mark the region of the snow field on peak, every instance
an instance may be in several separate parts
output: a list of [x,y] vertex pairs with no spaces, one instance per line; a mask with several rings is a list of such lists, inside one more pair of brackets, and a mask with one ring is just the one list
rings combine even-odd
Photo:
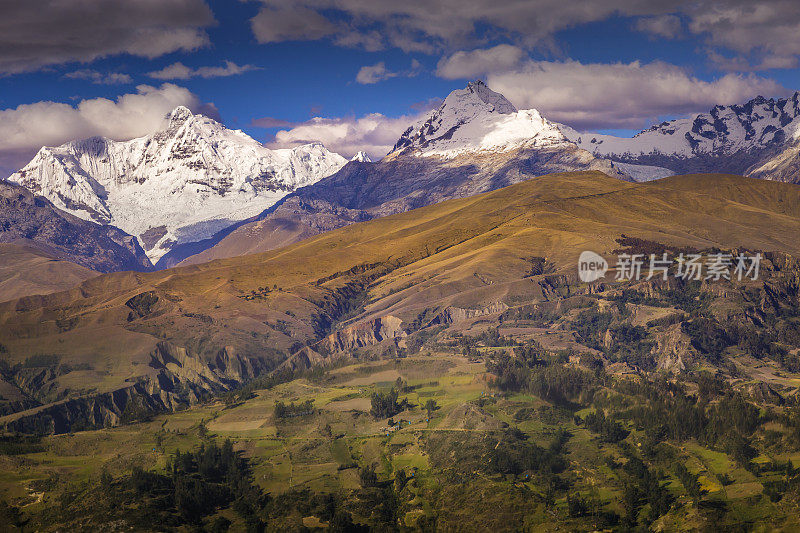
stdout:
[[205,239],[233,223],[256,215],[296,188],[309,185],[339,170],[348,161],[317,142],[292,148],[271,150],[239,130],[230,130],[214,120],[179,107],[166,117],[163,127],[151,135],[126,141],[92,138],[41,149],[31,162],[8,179],[52,201],[56,207],[88,220],[116,226],[139,239],[148,256],[154,263],[175,245]]

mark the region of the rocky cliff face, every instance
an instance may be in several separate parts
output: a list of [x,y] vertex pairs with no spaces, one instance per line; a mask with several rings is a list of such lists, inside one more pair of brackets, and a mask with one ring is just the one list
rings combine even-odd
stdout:
[[281,364],[280,370],[295,372],[303,371],[316,367],[328,367],[336,363],[347,360],[354,360],[353,354],[355,350],[381,344],[392,343],[396,346],[404,346],[404,340],[407,334],[403,327],[403,321],[395,316],[388,315],[383,317],[360,321],[337,330],[324,337],[312,346],[306,346],[294,353]]
[[21,186],[6,182],[0,182],[0,242],[24,244],[40,250],[50,256],[69,261],[99,272],[126,270],[151,270],[152,266],[136,239],[113,226],[103,226],[77,218],[56,208],[46,199],[36,196]]
[[345,351],[377,344],[385,340],[402,338],[407,335],[402,326],[402,320],[394,316],[390,315],[378,318],[357,323],[332,333],[317,344],[317,348],[321,349],[326,353]]
[[[157,413],[168,412],[196,403],[210,394],[224,392],[268,371],[271,367],[265,361],[237,354],[233,348],[227,347],[221,350],[213,361],[206,361],[169,342],[159,342],[151,354],[150,370],[144,375],[131,379],[131,385],[106,392],[59,399],[58,378],[63,369],[57,366],[31,370],[19,369],[5,379],[23,392],[28,400],[17,404],[17,412],[0,418],[0,426],[10,431],[45,434],[61,433],[83,429],[110,427]],[[31,402],[39,404],[33,407]]]
[[691,340],[681,329],[681,324],[677,323],[667,327],[664,331],[658,332],[655,336],[656,343],[652,350],[652,354],[655,358],[657,369],[673,373],[679,373],[685,370],[687,366],[696,363],[700,358],[696,351],[691,344]]
[[425,327],[432,325],[444,325],[451,324],[478,317],[502,313],[510,307],[502,302],[497,302],[488,306],[476,309],[466,309],[452,306],[448,306],[438,314],[428,323],[423,326]]

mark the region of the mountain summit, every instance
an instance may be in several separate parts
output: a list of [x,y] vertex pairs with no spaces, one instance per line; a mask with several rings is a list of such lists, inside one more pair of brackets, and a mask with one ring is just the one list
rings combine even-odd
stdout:
[[465,89],[452,91],[438,109],[433,112],[424,120],[408,128],[395,145],[390,155],[409,154],[424,156],[439,156],[449,158],[463,153],[483,150],[502,151],[523,147],[544,147],[570,143],[555,124],[547,120],[535,109],[518,111],[504,96],[491,90],[481,81],[472,81]]
[[57,207],[84,219],[115,226],[137,237],[154,263],[176,245],[204,239],[236,222],[255,216],[298,187],[311,184],[341,168],[348,160],[329,151],[319,142],[288,149],[270,150],[239,130],[231,130],[205,116],[192,113],[187,107],[179,106],[166,116],[162,127],[151,135],[121,142],[99,137],[70,142],[57,147],[43,147],[29,164],[8,179],[51,201]]
[[368,163],[373,161],[365,151],[358,151],[356,155],[351,158],[351,161],[362,162]]

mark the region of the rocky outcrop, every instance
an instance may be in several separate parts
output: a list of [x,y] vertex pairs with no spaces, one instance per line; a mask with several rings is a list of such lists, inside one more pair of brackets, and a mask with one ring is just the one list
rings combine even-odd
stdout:
[[330,353],[345,351],[377,344],[387,339],[403,339],[407,334],[402,327],[402,320],[391,315],[387,316],[357,323],[332,333],[317,344],[319,350]]
[[470,309],[448,306],[425,326],[451,324],[457,322],[482,316],[493,314],[502,313],[509,309],[508,305],[502,302],[495,302],[485,307],[474,309]]
[[186,349],[169,342],[160,342],[151,354],[150,366],[169,378],[174,382],[193,387],[200,393],[226,390],[266,372],[270,369],[269,365],[262,360],[237,354],[234,348],[230,346],[223,348],[212,360],[207,362],[192,354],[188,353]]
[[293,373],[302,372],[317,367],[329,367],[342,361],[355,359],[347,352],[337,352],[329,354],[323,354],[310,347],[304,347],[291,356],[278,368],[278,372],[288,371]]
[[656,365],[659,370],[675,373],[680,373],[686,369],[687,364],[695,360],[698,356],[695,349],[691,346],[691,339],[682,331],[680,322],[667,327],[662,331],[655,334],[655,339],[656,343],[651,352],[655,359]]
[[173,411],[180,407],[197,401],[197,397],[190,394],[183,397],[173,392],[162,389],[160,379],[144,379],[131,386],[102,394],[66,400],[6,417],[1,421],[5,430],[23,433],[44,434],[56,434],[79,430],[110,427],[118,425],[129,412],[132,417],[139,413],[153,413]]

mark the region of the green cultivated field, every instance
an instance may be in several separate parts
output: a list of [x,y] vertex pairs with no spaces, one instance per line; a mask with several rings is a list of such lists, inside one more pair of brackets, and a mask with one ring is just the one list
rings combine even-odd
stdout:
[[[0,477],[0,494],[7,503],[19,509],[35,528],[87,527],[101,516],[92,518],[104,471],[112,476],[111,486],[125,486],[134,468],[167,473],[175,450],[188,451],[228,440],[249,465],[253,485],[278,509],[261,514],[265,526],[288,530],[330,526],[331,516],[307,503],[324,495],[333,495],[336,507],[358,523],[380,528],[460,530],[523,529],[548,532],[556,524],[571,530],[620,529],[642,526],[668,529],[707,529],[718,519],[728,526],[766,524],[791,528],[799,526],[788,497],[775,503],[764,495],[764,482],[781,475],[744,468],[729,455],[693,440],[650,442],[646,433],[623,421],[629,435],[616,442],[589,428],[583,419],[601,404],[622,406],[626,399],[611,381],[596,391],[594,404],[582,409],[569,408],[529,393],[505,392],[491,385],[485,364],[459,356],[427,353],[400,359],[360,363],[255,391],[251,398],[226,403],[219,400],[144,422],[110,429],[44,437],[32,451],[0,455],[4,474]],[[651,520],[647,493],[638,495],[637,523],[625,523],[630,509],[630,487],[637,479],[628,466],[640,458],[665,494],[667,510]],[[370,415],[372,393],[385,393],[395,387],[403,407],[389,418]],[[232,531],[247,531],[249,523],[231,507],[223,506],[208,513],[196,527],[212,528],[219,517],[227,517]],[[392,495],[391,516],[380,516],[368,505],[376,489]],[[679,461],[700,484],[700,497],[691,495],[671,467]],[[311,401],[313,409],[277,418],[275,402],[298,405]],[[52,512],[65,505],[79,519],[59,521]],[[136,524],[137,505],[131,504],[118,518]],[[537,454],[551,462],[547,466],[525,463]],[[430,398],[438,404],[429,417],[423,406]],[[364,482],[364,472],[375,470],[376,482]],[[91,493],[85,504],[69,495]],[[772,460],[759,455],[754,465]]]

